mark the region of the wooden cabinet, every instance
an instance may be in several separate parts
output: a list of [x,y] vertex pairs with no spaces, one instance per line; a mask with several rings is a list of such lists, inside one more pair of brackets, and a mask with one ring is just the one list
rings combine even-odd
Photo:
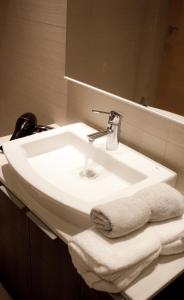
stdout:
[[80,294],[81,278],[77,273],[73,265],[68,251],[67,246],[63,241],[58,238],[47,228],[43,228],[44,224],[40,223],[38,219],[34,217],[31,213],[29,213],[30,221],[30,234],[31,256],[32,283],[32,299],[37,300],[37,299],[52,300],[80,300]]
[[40,299],[49,300],[112,300],[112,297],[107,294],[108,293],[99,292],[89,288],[78,274],[72,263],[71,258],[69,254],[67,245],[59,239],[42,223],[30,212],[26,215],[31,219],[30,224],[31,261],[31,265],[33,277],[32,278],[32,296],[34,300]]
[[14,299],[21,300],[30,299],[30,264],[29,245],[29,241],[28,220],[25,214],[26,207],[21,203],[10,193],[3,187],[1,185],[0,190],[0,279],[3,284]]
[[155,300],[167,300],[171,299],[178,300],[183,300],[184,298],[184,274],[181,274],[178,278],[171,283],[157,295],[152,299]]
[[25,206],[1,185],[0,190],[0,280],[3,284],[14,300],[103,300],[112,300],[112,297],[105,293],[96,291],[88,287],[77,272],[72,263],[68,250],[67,245],[53,234],[48,227],[43,224],[37,217],[27,210]]
[[84,281],[82,279],[81,284],[81,295],[80,300],[113,300],[113,298],[109,295],[107,293],[98,291],[90,288],[86,285]]

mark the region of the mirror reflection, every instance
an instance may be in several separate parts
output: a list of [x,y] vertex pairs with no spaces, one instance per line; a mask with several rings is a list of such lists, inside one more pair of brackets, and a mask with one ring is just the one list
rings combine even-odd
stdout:
[[159,108],[179,114],[184,116],[184,0],[91,0],[68,0],[67,17],[67,37],[66,60],[66,76],[70,77],[130,100],[145,105]]

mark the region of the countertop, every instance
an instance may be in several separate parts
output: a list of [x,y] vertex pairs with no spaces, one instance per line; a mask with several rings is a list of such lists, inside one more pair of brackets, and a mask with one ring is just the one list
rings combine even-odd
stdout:
[[[180,274],[184,271],[184,257],[183,253],[178,255],[166,256],[160,257],[145,270],[125,291],[120,294],[113,295],[113,298],[117,300],[131,299],[134,300],[144,300],[149,299]],[[0,153],[0,182],[3,184],[18,198],[39,218],[60,238],[66,243],[67,243],[70,237],[84,230],[68,223],[52,214],[48,211],[39,205],[25,193],[23,184],[19,182],[14,174],[14,172],[9,165],[6,158],[4,154]],[[4,142],[8,141],[10,136],[0,137],[0,146]]]

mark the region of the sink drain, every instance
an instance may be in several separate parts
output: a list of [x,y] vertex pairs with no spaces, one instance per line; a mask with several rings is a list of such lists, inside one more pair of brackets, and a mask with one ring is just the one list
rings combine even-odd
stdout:
[[84,170],[80,172],[80,177],[92,178],[96,177],[96,173],[92,170],[88,169],[86,170],[84,172]]

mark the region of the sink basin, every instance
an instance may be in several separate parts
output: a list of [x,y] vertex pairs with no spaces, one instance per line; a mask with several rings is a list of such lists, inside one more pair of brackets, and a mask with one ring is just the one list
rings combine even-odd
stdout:
[[83,123],[77,123],[61,127],[45,132],[8,142],[3,145],[4,152],[7,158],[9,163],[12,167],[15,175],[19,177],[19,181],[23,183],[26,193],[43,206],[58,216],[79,226],[86,227],[90,226],[90,220],[89,216],[91,208],[98,204],[105,203],[121,197],[128,196],[143,188],[158,182],[167,182],[175,186],[176,174],[172,171],[121,143],[117,151],[105,151],[105,143],[106,137],[100,138],[93,143],[89,143],[86,136],[96,130]]

